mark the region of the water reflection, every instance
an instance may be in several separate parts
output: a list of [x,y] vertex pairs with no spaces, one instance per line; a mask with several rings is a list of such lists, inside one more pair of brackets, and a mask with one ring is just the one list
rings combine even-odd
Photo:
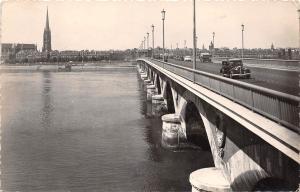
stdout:
[[44,130],[48,130],[51,126],[52,119],[51,118],[51,112],[52,112],[54,108],[51,99],[51,85],[52,87],[51,80],[52,76],[50,72],[48,71],[44,71],[42,74],[43,79],[42,90],[42,95],[41,93],[42,99],[42,104],[43,102],[41,113],[41,118],[42,128],[44,128]]
[[144,85],[142,80],[138,77],[139,75],[137,72],[138,88],[138,92],[140,104],[139,106],[140,110],[140,112],[142,115],[146,115],[147,111],[147,106],[145,105],[146,101],[146,92],[144,90],[145,85]]

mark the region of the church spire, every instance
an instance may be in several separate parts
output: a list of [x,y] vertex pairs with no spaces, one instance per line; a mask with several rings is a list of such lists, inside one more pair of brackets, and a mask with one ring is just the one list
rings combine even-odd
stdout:
[[46,19],[46,24],[44,29],[43,42],[43,52],[50,52],[52,50],[51,47],[51,33],[49,23],[48,8],[47,6]]
[[47,5],[47,9],[46,20],[46,24],[45,28],[46,30],[50,30],[49,23],[48,11],[48,7]]

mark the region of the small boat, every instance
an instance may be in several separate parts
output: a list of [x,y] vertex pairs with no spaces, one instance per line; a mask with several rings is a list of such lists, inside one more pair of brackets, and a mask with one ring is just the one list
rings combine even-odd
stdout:
[[59,67],[58,70],[58,71],[69,72],[71,71],[72,65],[68,63],[67,63],[64,65],[64,69],[63,67]]

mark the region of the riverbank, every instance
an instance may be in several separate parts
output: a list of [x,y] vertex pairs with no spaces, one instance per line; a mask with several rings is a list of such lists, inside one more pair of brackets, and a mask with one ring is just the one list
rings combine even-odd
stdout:
[[[67,63],[71,65],[72,65],[71,70],[72,71],[76,72],[87,71],[110,71],[135,70],[135,66],[134,62],[126,61],[122,62],[100,62],[78,63]],[[60,63],[55,65],[51,63],[38,64],[32,63],[33,64],[23,65],[1,65],[0,68],[0,72],[4,73],[11,72],[39,72],[43,71],[60,72],[64,72],[68,71],[65,67],[65,63]]]
[[6,63],[2,63],[1,66],[28,66],[45,65],[63,65],[67,64],[78,65],[90,64],[94,65],[111,64],[129,63],[135,61],[133,60],[126,60],[128,61],[122,60],[103,60],[99,61],[83,61],[85,62],[78,61],[60,62],[41,62],[23,63],[16,63],[12,64]]

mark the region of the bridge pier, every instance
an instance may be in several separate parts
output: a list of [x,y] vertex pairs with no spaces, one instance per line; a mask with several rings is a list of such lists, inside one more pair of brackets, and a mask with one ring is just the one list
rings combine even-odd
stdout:
[[161,88],[159,78],[160,78],[159,75],[152,71],[150,71],[149,67],[148,69],[144,66],[140,64],[139,66],[138,64],[138,71],[140,74],[141,78],[146,86],[144,86],[144,88],[147,93],[147,100],[150,101],[151,101],[151,111],[151,115],[156,116],[160,116],[166,113],[167,110],[166,103],[165,103],[163,95],[161,93]]
[[146,80],[148,78],[146,73],[144,72],[142,72],[140,73],[141,77],[142,80]]
[[150,79],[145,79],[144,82],[146,85],[151,85],[152,83]]
[[178,148],[182,139],[181,128],[181,123],[179,115],[175,114],[167,114],[163,116],[162,117],[163,124],[162,127],[162,145],[163,147],[173,149]]
[[219,192],[227,192],[231,191],[230,184],[223,175],[222,170],[214,167],[208,167],[210,168],[205,168],[195,171],[190,174],[189,180],[192,186],[192,192],[210,191]]
[[140,66],[137,66],[139,74],[144,73],[144,72]]
[[145,87],[147,87],[147,100],[151,101],[152,100],[152,96],[155,95],[156,91],[156,89],[155,85],[151,84],[149,84]]
[[159,104],[164,103],[164,99],[162,95],[156,94],[158,95],[153,95],[152,98],[152,103],[155,104]]
[[166,113],[167,111],[166,102],[165,104],[164,99],[162,95],[153,95],[152,98],[152,105],[153,113],[157,115],[158,116],[160,116]]

